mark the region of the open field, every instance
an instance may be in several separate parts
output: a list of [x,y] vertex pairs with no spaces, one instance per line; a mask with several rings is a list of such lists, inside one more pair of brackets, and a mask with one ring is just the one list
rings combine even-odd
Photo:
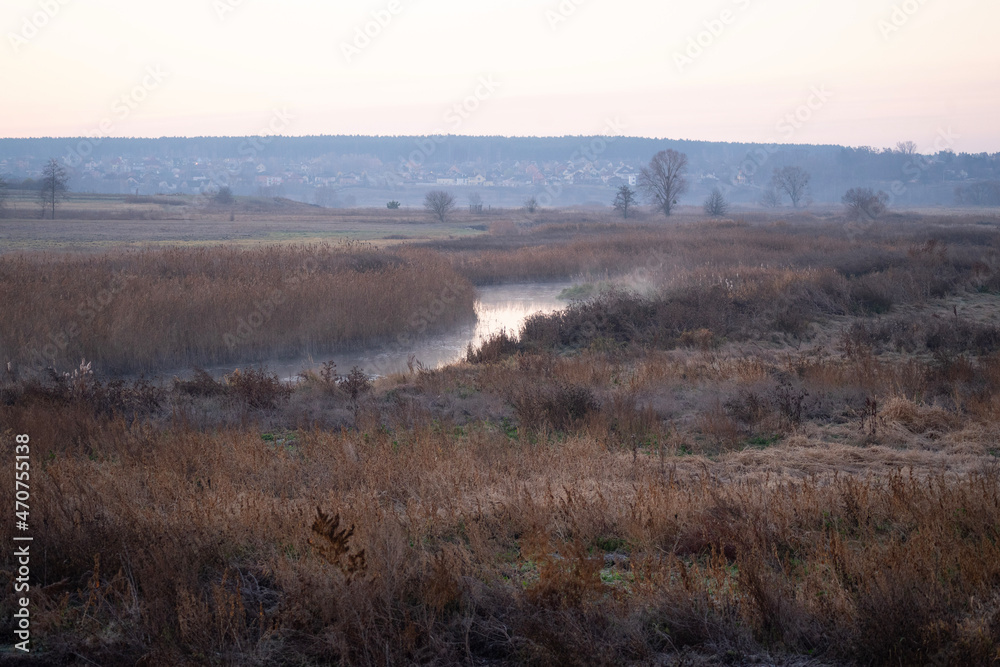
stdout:
[[[422,209],[392,211],[385,209],[328,209],[286,200],[240,198],[234,208],[211,205],[198,206],[194,197],[138,197],[139,203],[130,203],[120,196],[75,195],[57,209],[57,220],[38,219],[38,206],[21,203],[0,220],[0,253],[23,251],[100,251],[120,246],[131,247],[226,244],[248,246],[263,244],[336,242],[348,239],[370,241],[429,240],[480,234],[496,217],[471,214],[459,210],[447,224],[432,221]],[[148,204],[147,200],[166,200],[171,204]]]
[[[17,432],[31,434],[33,535],[43,550],[31,565],[38,664],[579,664],[988,665],[1000,663],[1000,238],[998,215],[894,215],[871,225],[852,225],[831,212],[747,216],[714,222],[690,214],[621,224],[597,214],[551,210],[527,225],[501,219],[473,238],[433,239],[397,247],[328,249],[322,294],[296,286],[297,313],[263,341],[273,346],[313,330],[315,303],[372,295],[406,282],[381,316],[350,308],[357,328],[384,321],[388,336],[407,324],[392,308],[448,279],[472,285],[564,278],[611,285],[557,314],[533,317],[517,335],[498,335],[456,365],[375,380],[327,367],[287,386],[265,370],[246,368],[218,381],[204,374],[163,384],[95,375],[85,368],[41,377],[15,368],[0,380],[0,418],[5,443]],[[109,251],[70,258],[31,254],[0,257],[0,289],[20,304],[0,343],[52,327],[45,312],[77,303],[77,289],[114,270],[136,277],[122,284],[181,301],[166,318],[193,339],[212,325],[214,292],[236,313],[256,271],[275,280],[318,246]],[[136,325],[116,326],[87,352],[103,355],[156,334],[160,324],[127,339]],[[108,322],[164,309],[154,298],[125,307]],[[0,503],[14,504],[6,486]]]
[[[201,246],[223,244],[248,247],[264,244],[298,244],[360,240],[382,246],[413,242],[433,242],[479,237],[492,227],[502,232],[551,223],[621,223],[621,219],[611,210],[598,208],[544,209],[532,214],[516,209],[497,209],[479,214],[469,213],[460,203],[446,224],[431,219],[422,208],[406,208],[394,211],[383,208],[322,208],[285,199],[238,198],[234,207],[201,204],[192,196],[149,196],[91,195],[73,193],[57,210],[57,220],[38,218],[38,204],[28,196],[15,197],[0,220],[0,254],[15,252],[98,252],[117,247]],[[733,217],[753,223],[777,220],[808,222],[840,220],[841,207],[817,206],[806,212],[733,208]],[[929,209],[897,214],[901,217],[951,218],[1000,224],[995,210],[966,207]],[[688,224],[703,219],[701,207],[679,207],[673,221]],[[659,218],[644,210],[637,210],[629,224],[662,226]]]

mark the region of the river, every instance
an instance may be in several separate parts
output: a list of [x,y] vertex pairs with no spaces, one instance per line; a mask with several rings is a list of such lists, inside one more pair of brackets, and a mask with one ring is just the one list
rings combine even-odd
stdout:
[[[312,358],[270,360],[262,363],[284,380],[294,380],[299,372],[308,369],[318,369],[322,362],[332,360],[336,363],[338,373],[344,375],[357,365],[372,377],[407,372],[410,357],[427,369],[439,368],[456,362],[464,358],[468,344],[476,346],[491,335],[503,329],[517,333],[522,323],[530,316],[537,313],[552,313],[565,307],[568,303],[557,298],[564,289],[573,286],[573,282],[510,284],[477,288],[476,323],[420,338],[407,345],[393,344],[348,352],[326,354]],[[262,362],[208,367],[207,371],[216,376],[220,376],[242,366],[261,366]]]

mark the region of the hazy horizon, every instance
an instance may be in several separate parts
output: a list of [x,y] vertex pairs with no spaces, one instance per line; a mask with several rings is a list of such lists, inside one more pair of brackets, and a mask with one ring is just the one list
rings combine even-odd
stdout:
[[782,143],[888,147],[911,139],[922,153],[940,149],[942,133],[951,136],[946,148],[972,153],[1000,151],[1000,128],[994,118],[1000,99],[1000,49],[982,50],[1000,14],[1000,3],[860,2],[804,7],[789,0],[725,0],[709,7],[696,2],[672,6],[637,0],[614,4],[586,0],[486,2],[380,0],[347,7],[315,7],[301,0],[184,0],[153,9],[118,0],[95,0],[85,5],[67,0],[15,0],[3,11],[4,44],[0,49],[0,84],[14,102],[0,123],[0,136],[11,138],[100,136],[139,137],[368,135],[373,136],[433,135],[552,137],[607,134],[609,122],[624,136],[750,143]]

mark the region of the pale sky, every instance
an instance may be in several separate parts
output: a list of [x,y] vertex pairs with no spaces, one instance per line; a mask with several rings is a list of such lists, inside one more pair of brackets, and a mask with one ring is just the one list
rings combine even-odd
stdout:
[[[1000,151],[1000,39],[1000,0],[717,0],[713,2],[622,0],[376,0],[349,3],[312,0],[5,0],[0,11],[0,136],[148,136],[282,134],[471,134],[538,135],[603,134],[611,124],[625,135],[704,140],[892,146],[900,140],[914,140],[923,153],[947,146],[958,152]],[[367,25],[373,37],[355,38]]]

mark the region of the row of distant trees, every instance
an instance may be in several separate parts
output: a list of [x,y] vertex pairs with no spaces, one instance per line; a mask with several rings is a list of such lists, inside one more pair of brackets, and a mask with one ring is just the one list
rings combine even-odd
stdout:
[[[639,194],[658,211],[669,217],[683,194],[688,190],[687,174],[688,156],[672,149],[658,152],[641,171],[638,181],[639,193],[625,185],[618,188],[612,205],[626,220],[639,204]],[[786,196],[795,209],[808,202],[808,191],[811,175],[797,165],[774,169],[769,188],[763,192],[760,204],[773,208],[782,205]],[[50,159],[44,168],[40,179],[30,184],[37,189],[42,219],[48,213],[54,220],[57,205],[68,193],[68,175],[56,159]],[[887,193],[869,188],[852,188],[842,198],[848,217],[856,219],[874,219],[886,211],[889,199]],[[956,199],[961,202],[983,205],[1000,205],[1000,183],[990,182],[956,190]],[[424,208],[443,223],[456,206],[455,197],[442,189],[426,193]],[[702,205],[707,214],[716,218],[728,214],[729,205],[721,191],[716,187]],[[0,216],[4,212],[9,196],[10,186],[0,174]],[[227,186],[215,194],[213,198],[217,204],[232,205],[235,199]],[[475,193],[470,198],[470,212],[483,212],[481,196]],[[538,208],[538,201],[532,197],[524,205],[532,213]],[[389,209],[399,209],[399,202],[393,201],[388,204]]]
[[[619,186],[612,205],[625,220],[632,215],[640,200],[640,194],[657,210],[668,217],[673,213],[679,198],[689,189],[686,175],[688,160],[686,155],[673,150],[665,150],[654,155],[649,164],[642,169],[638,182],[639,192],[626,185]],[[763,193],[761,204],[772,208],[782,205],[786,197],[795,209],[808,202],[808,191],[811,175],[798,166],[786,166],[774,170],[769,188]],[[848,218],[873,220],[883,214],[887,209],[889,198],[885,192],[864,188],[852,188],[841,198]],[[454,196],[443,190],[433,190],[426,194],[424,208],[443,223],[456,205]],[[702,206],[706,214],[713,217],[724,217],[729,211],[729,205],[720,189],[714,188]],[[482,212],[481,198],[475,195],[475,201],[470,197],[470,211]],[[533,197],[524,203],[528,212],[534,212],[538,205]],[[390,202],[389,208],[398,208],[398,202]]]
[[[654,208],[669,217],[677,204],[679,197],[689,190],[686,175],[688,160],[687,155],[673,150],[665,150],[654,155],[649,164],[641,170],[638,182],[639,191]],[[798,208],[806,199],[811,175],[798,167],[788,166],[774,171],[769,189],[765,191],[761,204],[768,206],[781,206],[786,195],[794,208]],[[626,219],[638,201],[637,194],[626,184],[618,189],[613,206]],[[714,218],[728,214],[729,205],[721,191],[716,187],[702,205],[706,213]]]
[[[641,170],[638,182],[639,191],[654,208],[669,217],[677,204],[680,196],[688,191],[686,175],[688,160],[687,155],[673,150],[665,150],[654,155],[649,164]],[[806,201],[811,175],[799,167],[789,166],[774,170],[769,189],[765,191],[761,203],[767,206],[781,206],[786,195],[796,209]],[[613,206],[626,219],[638,201],[637,194],[626,184],[618,189]],[[728,213],[729,205],[721,191],[716,187],[703,204],[706,214],[716,217],[721,217]]]
[[[641,171],[639,182],[640,191],[652,205],[666,216],[671,215],[679,197],[687,191],[688,183],[685,176],[688,164],[687,155],[673,150],[658,152]],[[809,201],[808,193],[811,174],[796,165],[774,169],[769,187],[762,196],[761,204],[770,207],[782,206],[786,196],[793,207],[798,208]],[[888,195],[882,191],[875,192],[870,188],[851,188],[842,199],[848,217],[852,219],[875,219],[886,211],[889,199]],[[715,187],[703,204],[705,213],[713,217],[722,217],[728,213],[729,205],[720,189]],[[626,219],[636,202],[636,193],[624,184],[618,189],[613,206]]]
[[[679,197],[689,189],[686,174],[688,163],[687,155],[671,149],[658,152],[641,171],[638,181],[639,192],[634,191],[627,185],[620,185],[612,205],[626,220],[639,203],[639,193],[657,210],[669,217],[673,212]],[[796,209],[804,199],[810,178],[809,174],[797,167],[786,167],[774,171],[771,190],[766,200],[780,205],[783,195],[787,195]],[[443,190],[434,190],[426,193],[424,207],[434,217],[443,223],[456,205],[454,196]],[[705,209],[710,215],[721,216],[727,214],[729,206],[721,192],[716,188],[705,202]],[[530,214],[538,208],[537,200],[530,198],[524,204]],[[481,199],[470,203],[470,211],[482,210]]]

